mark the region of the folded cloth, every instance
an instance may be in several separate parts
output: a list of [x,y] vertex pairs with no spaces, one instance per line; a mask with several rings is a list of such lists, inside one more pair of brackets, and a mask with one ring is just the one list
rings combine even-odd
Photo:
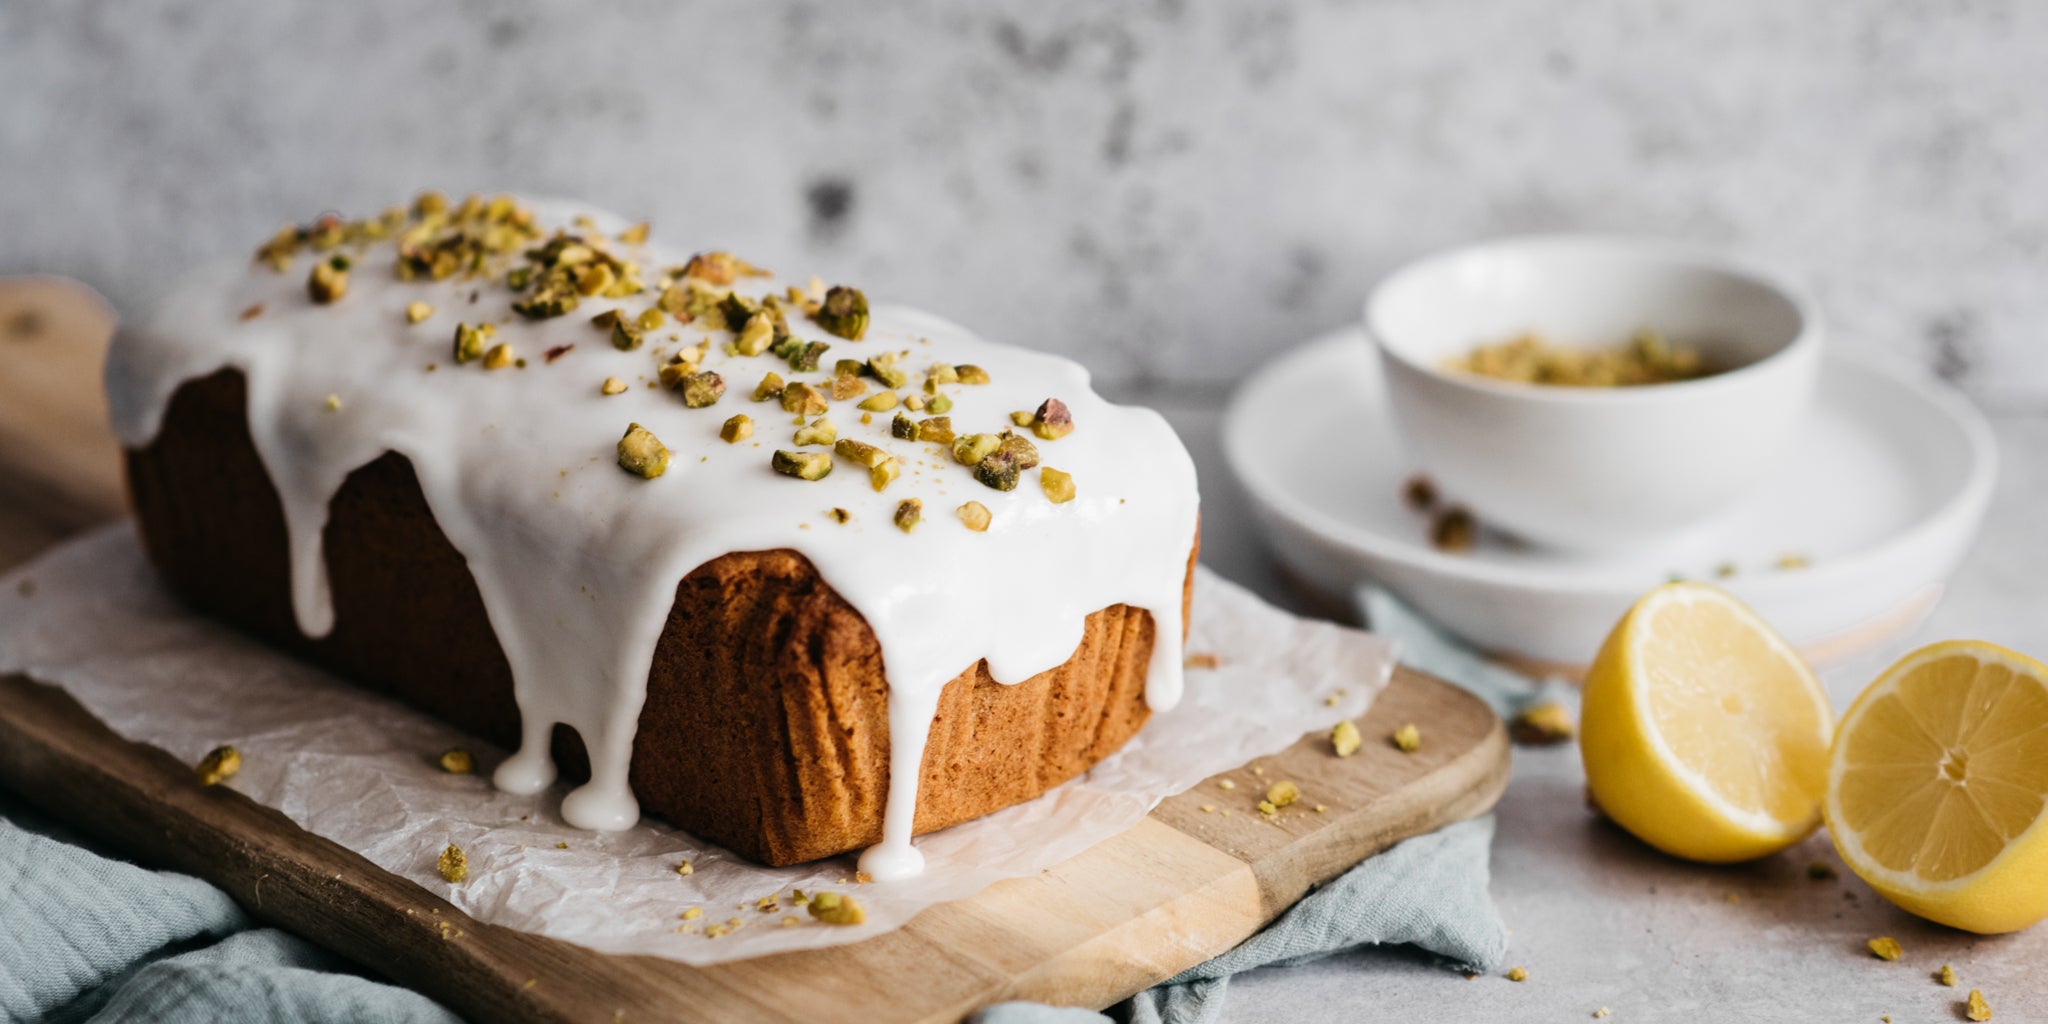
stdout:
[[423,995],[360,976],[348,962],[284,932],[259,926],[224,892],[194,877],[145,869],[103,857],[44,833],[63,833],[0,794],[0,1020],[118,1024],[148,1022],[274,1021],[301,1024],[324,1022],[388,1022],[410,1024],[456,1024],[460,1019]]
[[[1361,946],[1409,944],[1428,951],[1454,970],[1492,971],[1506,954],[1506,930],[1487,892],[1493,820],[1490,814],[1410,839],[1364,861],[1334,881],[1316,889],[1283,916],[1234,949],[1134,997],[1119,1015],[1135,1024],[1209,1024],[1220,1019],[1230,976],[1256,967],[1298,965]],[[1569,688],[1557,680],[1537,681],[1492,663],[1442,631],[1385,590],[1367,584],[1354,594],[1359,611],[1374,631],[1394,641],[1400,663],[1462,686],[1506,718],[1545,701],[1568,701]],[[969,1019],[974,1024],[1099,1024],[1113,1018],[1090,1011],[1013,1001],[988,1007]]]

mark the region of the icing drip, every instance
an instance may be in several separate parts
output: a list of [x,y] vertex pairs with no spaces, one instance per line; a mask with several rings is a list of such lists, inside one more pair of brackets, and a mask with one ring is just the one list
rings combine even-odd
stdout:
[[[583,829],[625,829],[639,817],[627,775],[649,667],[680,580],[699,565],[730,552],[793,548],[867,621],[881,646],[889,690],[890,775],[882,843],[860,859],[877,880],[916,874],[923,860],[910,842],[923,754],[941,687],[984,657],[995,680],[1013,684],[1064,663],[1080,644],[1087,614],[1119,602],[1151,612],[1156,630],[1145,698],[1158,711],[1180,699],[1182,585],[1198,509],[1193,464],[1165,421],[1149,410],[1111,405],[1091,391],[1086,370],[1068,360],[987,342],[952,324],[915,311],[877,305],[864,341],[834,339],[800,316],[790,324],[799,337],[831,343],[820,374],[793,374],[782,360],[724,353],[729,332],[686,325],[651,331],[643,349],[619,352],[588,319],[611,307],[632,316],[654,298],[588,299],[571,315],[529,322],[509,311],[510,292],[486,280],[398,281],[389,244],[361,253],[345,298],[323,307],[306,298],[303,257],[290,274],[238,259],[196,271],[145,329],[117,337],[106,374],[116,430],[127,446],[148,444],[179,384],[232,366],[247,378],[251,438],[281,497],[289,540],[293,605],[302,631],[316,637],[334,627],[321,542],[330,501],[350,472],[391,450],[410,459],[435,520],[468,565],[512,672],[523,742],[493,777],[500,788],[530,794],[553,783],[549,736],[557,722],[576,728],[589,752],[593,777],[564,798],[563,819]],[[830,407],[840,434],[882,447],[902,461],[902,476],[878,494],[864,471],[847,463],[815,483],[774,474],[768,460],[796,427],[777,404],[747,401],[755,382],[771,369],[793,381],[829,378],[832,361],[899,351],[916,391],[930,363],[981,365],[992,383],[944,386],[958,433],[1008,430],[1008,414],[1056,396],[1071,408],[1077,430],[1059,441],[1036,441],[1043,464],[1072,474],[1078,497],[1053,505],[1032,470],[1008,493],[985,487],[937,445],[891,438],[888,412],[863,425],[853,399]],[[726,377],[725,399],[703,409],[687,409],[674,391],[649,385],[661,360],[681,346],[709,339],[703,367]],[[448,357],[456,322],[490,322],[528,365],[489,371]],[[648,481],[619,470],[613,447],[629,422],[643,423],[673,451],[666,474]],[[534,204],[547,229],[586,214],[609,235],[625,226],[607,214],[565,204]],[[926,521],[907,534],[891,522],[898,501],[921,498]],[[722,442],[718,427],[737,412],[758,421],[753,440]],[[649,268],[680,263],[684,254],[646,247],[616,247]],[[966,530],[953,511],[973,500],[993,513],[987,533]],[[735,289],[751,296],[781,289],[772,279],[742,279]],[[437,309],[424,323],[409,324],[402,311],[417,300]],[[632,385],[617,396],[598,393],[608,375]]]

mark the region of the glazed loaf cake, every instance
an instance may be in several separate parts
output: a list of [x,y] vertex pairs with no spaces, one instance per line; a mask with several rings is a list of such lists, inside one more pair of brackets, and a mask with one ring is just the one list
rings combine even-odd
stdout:
[[988,343],[919,313],[874,309],[854,289],[790,288],[721,253],[665,265],[644,231],[589,212],[476,200],[453,207],[432,198],[369,222],[323,221],[281,232],[256,261],[188,281],[152,328],[118,340],[108,379],[145,546],[174,591],[195,607],[517,752],[494,776],[504,788],[533,792],[553,779],[552,760],[589,781],[564,800],[563,816],[580,827],[623,828],[644,808],[749,858],[779,866],[869,847],[861,867],[882,878],[915,873],[910,837],[1026,801],[1111,755],[1177,693],[1197,520],[1192,464],[1158,416],[1102,402],[1073,363]]

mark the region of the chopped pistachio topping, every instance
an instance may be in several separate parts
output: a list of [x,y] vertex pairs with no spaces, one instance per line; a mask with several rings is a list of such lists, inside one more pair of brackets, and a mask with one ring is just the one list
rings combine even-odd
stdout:
[[1405,753],[1411,753],[1419,749],[1422,737],[1418,727],[1412,723],[1401,725],[1389,738],[1391,743],[1398,749]]
[[417,324],[431,317],[434,312],[434,307],[430,304],[423,301],[415,301],[406,305],[404,313],[406,321],[410,324]]
[[350,263],[346,256],[337,255],[314,265],[307,283],[308,294],[315,304],[329,304],[339,300],[347,293]]
[[735,342],[736,351],[740,354],[750,356],[757,356],[767,349],[775,338],[775,322],[773,316],[765,309],[750,316],[738,333]]
[[953,403],[951,398],[943,394],[938,394],[928,399],[925,404],[928,411],[937,414],[947,413],[951,410]]
[[956,376],[959,383],[969,385],[984,385],[990,383],[991,379],[987,371],[979,366],[971,364],[961,364],[955,368]]
[[920,394],[914,393],[904,397],[903,406],[913,412],[924,411],[926,407],[926,397]]
[[801,415],[810,416],[824,413],[828,407],[828,402],[824,394],[811,385],[801,382],[793,382],[784,387],[780,393],[781,405],[785,411]]
[[1354,722],[1346,720],[1337,724],[1332,730],[1331,739],[1334,752],[1338,757],[1351,757],[1362,747],[1362,737]]
[[964,465],[975,466],[1002,445],[1002,439],[999,435],[983,433],[957,437],[952,446],[952,453],[956,461]]
[[892,457],[871,468],[870,473],[871,483],[874,490],[878,492],[882,491],[900,475],[901,468],[899,460]]
[[1072,500],[1076,495],[1076,489],[1070,474],[1050,467],[1040,467],[1040,480],[1043,491],[1054,504],[1062,504]]
[[858,408],[864,411],[873,412],[882,412],[894,409],[897,405],[899,400],[897,394],[892,391],[882,391],[858,403]]
[[462,883],[467,879],[469,872],[465,851],[451,842],[440,854],[437,861],[438,873],[449,883]]
[[736,414],[728,419],[722,426],[720,432],[721,439],[730,444],[737,443],[752,436],[753,430],[753,420],[745,414]]
[[644,342],[644,332],[637,330],[622,318],[614,317],[610,323],[610,340],[614,347],[622,351],[629,351],[639,349]]
[[1292,781],[1282,780],[1274,783],[1267,788],[1265,799],[1276,807],[1286,807],[1295,802],[1300,796],[1300,791],[1298,785]]
[[488,323],[473,325],[466,323],[458,323],[454,332],[453,347],[453,356],[458,364],[483,359],[487,346],[485,342],[495,334],[496,326]]
[[849,340],[861,340],[868,325],[869,313],[867,299],[859,289],[846,286],[834,286],[827,292],[821,305],[811,318],[828,333]]
[[1070,412],[1065,404],[1056,398],[1047,398],[1034,413],[1031,425],[1033,432],[1043,440],[1057,440],[1072,432],[1074,426]]
[[698,279],[714,285],[726,286],[732,284],[740,272],[741,263],[729,251],[701,252],[693,256],[684,267],[681,276]]
[[1868,940],[1867,947],[1872,954],[1879,959],[1887,961],[1895,961],[1899,959],[1903,951],[1899,942],[1894,938],[1887,936],[1881,936]]
[[784,386],[783,379],[773,371],[766,373],[752,395],[753,401],[760,402],[778,399],[783,394]]
[[832,382],[832,399],[837,400],[847,400],[863,394],[867,389],[866,383],[857,376],[835,375]]
[[475,765],[473,755],[466,749],[457,747],[446,750],[439,757],[437,763],[444,772],[451,774],[465,775],[474,773]]
[[1506,974],[1506,978],[1512,982],[1525,982],[1529,975],[1526,969],[1520,966],[1511,967]]
[[1980,990],[1973,988],[1968,994],[1966,1002],[1966,1016],[1969,1021],[1976,1022],[1987,1022],[1993,1020],[1993,1011]]
[[912,532],[922,519],[922,503],[920,499],[912,497],[904,500],[899,503],[893,517],[894,524],[906,533]]
[[902,412],[898,412],[893,419],[891,425],[891,435],[902,440],[915,441],[918,437],[918,427],[916,422]]
[[820,417],[811,423],[798,429],[794,434],[793,441],[797,446],[821,445],[832,444],[837,438],[837,427],[829,418]]
[[831,472],[833,464],[831,455],[827,453],[776,450],[772,456],[771,467],[778,473],[811,481],[821,480]]
[[715,372],[701,371],[686,375],[681,384],[685,405],[690,408],[703,408],[716,403],[722,396],[727,388],[722,376]]
[[1013,425],[1021,427],[1027,427],[1031,426],[1034,420],[1034,415],[1026,411],[1013,411],[1008,415]]
[[666,323],[666,316],[658,306],[651,306],[634,318],[634,325],[636,329],[643,333],[657,330]]
[[853,897],[831,892],[821,892],[813,895],[808,904],[808,911],[811,916],[827,924],[844,926],[857,925],[865,922],[864,909]]
[[835,507],[828,510],[827,514],[835,523],[844,524],[850,521],[852,517],[851,512],[844,508],[840,507]]
[[867,372],[881,382],[885,386],[892,389],[904,386],[908,381],[908,374],[896,366],[898,356],[892,353],[876,355],[867,360]]
[[821,360],[831,346],[823,342],[809,342],[797,347],[793,346],[788,359],[791,369],[797,372],[813,372],[817,370]]
[[1004,433],[996,449],[977,463],[974,470],[975,478],[986,486],[1002,491],[1014,490],[1022,472],[1038,466],[1039,458],[1035,447],[1026,439],[1013,433]]
[[1575,723],[1570,709],[1558,701],[1544,701],[1519,711],[1509,723],[1510,736],[1515,742],[1527,745],[1551,745],[1569,741],[1575,735]]
[[835,453],[840,457],[870,469],[880,465],[891,457],[884,449],[852,438],[842,438],[837,441],[834,447]]
[[1958,983],[1958,977],[1953,967],[1947,963],[1940,966],[1939,979],[1941,984],[1947,987],[1956,987]]
[[953,365],[942,363],[934,363],[927,370],[925,390],[928,394],[936,394],[939,386],[959,383],[959,377],[957,369]]
[[619,242],[629,245],[641,245],[645,243],[648,237],[650,229],[649,222],[644,221],[634,224],[617,235]]
[[235,775],[241,767],[242,759],[238,749],[230,745],[224,745],[215,748],[202,758],[195,769],[200,784],[204,786],[213,786]]
[[614,376],[605,378],[600,389],[602,395],[610,396],[620,394],[626,391],[629,385],[622,379]]
[[659,477],[666,471],[671,453],[654,434],[636,422],[631,424],[617,445],[618,464],[623,469],[647,479]]
[[954,441],[955,437],[949,417],[943,416],[935,416],[917,422],[916,440],[948,445]]
[[958,516],[968,529],[978,532],[985,532],[991,524],[992,514],[987,507],[976,501],[969,501],[960,506],[957,511]]
[[502,369],[512,365],[515,355],[513,348],[509,342],[501,342],[490,347],[482,358],[482,367],[487,370]]

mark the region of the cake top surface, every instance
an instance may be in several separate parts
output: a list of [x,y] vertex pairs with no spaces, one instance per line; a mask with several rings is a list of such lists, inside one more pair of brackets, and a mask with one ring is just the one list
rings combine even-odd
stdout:
[[[594,779],[563,806],[572,824],[621,827],[635,815],[622,775],[651,657],[681,577],[725,552],[795,549],[868,621],[882,646],[891,695],[892,761],[899,764],[942,684],[984,657],[997,681],[1015,683],[1065,662],[1080,641],[1087,613],[1121,602],[1152,612],[1159,636],[1147,696],[1160,709],[1178,696],[1181,585],[1198,515],[1194,471],[1185,449],[1156,412],[1106,402],[1071,360],[997,344],[924,312],[870,303],[859,289],[787,282],[724,252],[666,252],[639,226],[578,204],[473,198],[454,204],[432,193],[373,219],[287,226],[255,256],[197,269],[144,327],[117,340],[107,375],[117,432],[131,447],[149,442],[177,385],[231,366],[248,379],[250,433],[279,492],[292,541],[294,609],[309,636],[333,624],[319,544],[328,502],[351,471],[392,450],[410,459],[441,529],[468,561],[513,672],[528,741],[499,774],[500,784],[536,788],[551,778],[544,735],[556,721],[575,725],[593,751]],[[915,762],[892,781],[890,833],[901,831],[895,788]]]

